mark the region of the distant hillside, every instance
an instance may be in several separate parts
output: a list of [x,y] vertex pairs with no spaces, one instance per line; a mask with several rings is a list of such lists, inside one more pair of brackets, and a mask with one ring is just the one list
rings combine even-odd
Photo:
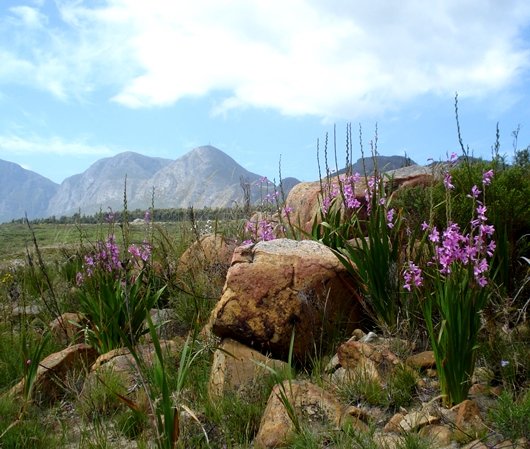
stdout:
[[[352,166],[352,174],[357,172],[363,175],[369,175],[373,173],[375,166],[380,173],[387,172],[393,170],[412,165],[417,165],[414,161],[407,157],[394,155],[395,156],[383,156],[379,155],[374,158],[372,157],[359,158]],[[343,169],[339,171],[339,174],[344,173],[347,169]]]
[[134,199],[139,195],[139,191],[145,187],[144,183],[164,167],[172,162],[168,159],[148,157],[134,152],[125,152],[112,157],[99,160],[89,167],[85,172],[69,177],[62,182],[54,196],[50,201],[46,215],[53,216],[72,215],[80,210],[84,214],[92,214],[101,210],[106,211],[109,207],[115,210],[123,209],[125,179],[127,176],[127,187],[128,207],[132,209],[139,207],[146,207],[145,202],[139,203]]
[[29,219],[46,216],[48,204],[50,200],[56,192],[59,186],[50,180],[32,171],[24,169],[19,165],[8,161],[0,160],[0,222],[3,222],[24,217],[26,213]]
[[155,190],[155,206],[160,208],[177,207],[185,208],[193,205],[195,208],[212,207],[231,207],[236,203],[241,204],[243,200],[243,191],[241,187],[241,179],[251,184],[252,200],[258,199],[257,183],[261,176],[246,170],[233,159],[220,150],[212,146],[201,146],[191,151],[164,167],[143,184],[136,199],[140,202],[149,200],[153,186]]
[[[125,152],[112,157],[99,160],[82,173],[68,178],[60,185],[56,193],[50,201],[45,216],[69,216],[79,211],[83,214],[89,215],[110,208],[120,211],[123,207],[125,175],[127,178],[127,201],[129,209],[145,209],[151,206],[154,191],[154,204],[156,208],[186,208],[190,206],[197,208],[209,207],[213,208],[230,207],[236,204],[243,205],[243,195],[242,182],[250,184],[251,202],[261,199],[259,180],[263,177],[248,171],[222,151],[212,146],[201,146],[174,160],[148,157],[134,152]],[[284,187],[286,193],[298,181],[292,178],[288,188]]]

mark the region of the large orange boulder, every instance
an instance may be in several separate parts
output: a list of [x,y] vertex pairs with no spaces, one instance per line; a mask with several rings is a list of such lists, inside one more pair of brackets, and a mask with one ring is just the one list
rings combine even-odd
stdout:
[[346,270],[329,248],[315,241],[297,241],[286,239],[278,239],[237,248],[233,257],[221,298],[211,314],[210,323],[213,333],[222,338],[230,338],[278,358],[286,360],[289,350],[291,337],[294,328],[295,334],[293,353],[298,359],[303,360],[314,354],[315,348],[326,347],[341,330],[351,332],[361,320],[361,308],[356,298],[355,289]]
[[[315,218],[319,221],[319,212],[322,206],[323,199],[322,194],[322,188],[326,197],[329,191],[337,188],[338,184],[338,176],[332,176],[329,181],[325,179],[321,181],[299,183],[292,188],[289,193],[286,200],[286,206],[291,210],[290,215],[290,221],[292,225],[299,228],[310,234]],[[384,173],[383,178],[387,183],[389,190],[398,190],[406,187],[423,186],[431,184],[434,180],[436,174],[432,168],[415,165],[411,166],[405,167]],[[364,201],[364,195],[366,188],[366,179],[362,176],[354,186],[355,196],[362,204]]]
[[179,260],[178,268],[179,272],[183,273],[194,272],[198,270],[204,270],[208,272],[213,272],[217,271],[221,273],[225,273],[229,266],[236,244],[226,239],[220,234],[208,234],[193,243],[182,255]]

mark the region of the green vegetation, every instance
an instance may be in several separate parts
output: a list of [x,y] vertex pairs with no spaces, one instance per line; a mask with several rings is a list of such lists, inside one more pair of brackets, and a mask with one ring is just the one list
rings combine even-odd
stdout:
[[[341,341],[327,351],[315,349],[306,363],[289,361],[285,372],[267,368],[269,375],[256,379],[251,394],[228,393],[214,400],[207,392],[215,342],[204,337],[203,329],[223,289],[227,267],[221,263],[208,266],[197,258],[185,271],[177,263],[185,250],[208,233],[220,234],[234,242],[274,238],[272,215],[277,213],[286,236],[305,235],[291,221],[292,212],[276,196],[259,210],[263,214],[245,227],[250,211],[149,211],[154,220],[143,221],[144,211],[125,211],[111,216],[79,217],[0,224],[0,447],[62,447],[74,442],[79,449],[130,446],[167,448],[246,448],[252,445],[273,386],[293,426],[287,448],[385,448],[380,429],[395,412],[415,410],[423,403],[440,404],[438,396],[443,395],[447,407],[466,398],[476,367],[487,373],[486,391],[492,391],[483,420],[498,440],[530,438],[530,331],[528,323],[530,282],[530,167],[527,149],[516,153],[514,166],[497,157],[491,162],[443,163],[441,173],[430,185],[394,190],[392,179],[364,178],[349,173],[339,180],[330,176],[322,184],[322,212],[315,219],[312,237],[331,247],[358,285],[351,295],[361,302],[370,318],[362,324],[383,338],[378,341],[404,361],[414,350],[435,349],[438,372],[418,372],[400,363],[380,373],[358,370],[334,386],[328,365]],[[66,345],[59,337],[49,338],[49,322],[63,312],[83,312],[86,320],[75,328],[83,340],[102,354],[120,347],[130,359],[118,369],[87,372],[85,367],[54,381],[60,397],[51,403],[43,401],[34,382],[38,361]],[[310,425],[292,402],[292,382],[309,379],[336,395],[343,406],[360,407],[368,413],[359,429],[347,422]],[[171,310],[177,335],[168,343],[149,312],[153,308]],[[431,448],[433,443],[413,431],[398,435],[393,447],[408,449]],[[8,392],[21,380],[27,381],[21,400]],[[368,188],[365,196],[354,191],[364,183]],[[152,349],[150,356],[142,352],[147,341]],[[297,336],[293,331],[291,353]]]

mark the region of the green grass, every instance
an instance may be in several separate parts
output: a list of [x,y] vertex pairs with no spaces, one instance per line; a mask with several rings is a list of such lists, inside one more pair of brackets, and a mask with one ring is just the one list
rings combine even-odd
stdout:
[[[127,394],[117,376],[102,374],[103,383],[97,382],[81,394],[85,372],[75,372],[63,385],[64,393],[57,405],[31,403],[23,417],[0,440],[0,448],[59,447],[73,435],[71,427],[77,425],[76,442],[80,449],[117,447],[116,438],[134,440],[139,448],[150,447],[154,434],[151,418],[145,413],[138,413],[127,408],[114,393]],[[105,237],[111,228],[105,224],[33,224],[32,228],[45,264],[44,270],[36,264],[33,271],[27,267],[9,268],[15,259],[26,260],[26,248],[35,256],[32,233],[25,224],[10,223],[0,225],[0,306],[18,303],[43,305],[43,301],[56,300],[59,311],[77,311],[75,275],[79,271],[84,250]],[[203,350],[194,358],[183,383],[178,382],[179,358],[167,360],[168,396],[180,410],[181,432],[176,448],[250,448],[272,387],[271,382],[261,378],[249,396],[228,395],[211,401],[207,393],[212,357],[211,350]],[[154,245],[154,262],[148,273],[154,286],[166,288],[160,305],[173,309],[183,333],[201,330],[223,289],[224,270],[179,274],[176,269],[178,258],[200,233],[204,223],[175,223],[157,223],[149,230],[143,225],[129,225],[128,242],[140,243],[147,237]],[[401,408],[413,410],[421,403],[416,391],[417,373],[399,366],[389,375],[384,375],[380,382],[359,374],[338,388],[341,405],[353,404],[368,409],[378,408],[386,417],[372,419],[369,432],[359,432],[350,425],[340,428],[308,428],[302,419],[298,431],[291,436],[286,448],[374,449],[382,447],[376,432],[393,413]],[[507,333],[498,325],[497,334],[481,333],[479,365],[491,368],[495,381],[507,390],[494,403],[484,418],[489,428],[505,437],[513,440],[524,436],[529,438],[530,394],[529,330],[521,329],[522,320]],[[23,316],[13,321],[6,310],[0,308],[0,435],[16,420],[21,407],[16,401],[1,394],[23,377],[25,357],[36,345],[53,314],[45,310],[35,318]],[[298,366],[293,380],[310,378],[323,388],[328,389],[326,366],[334,353],[315,349],[307,366]],[[429,443],[414,433],[404,434],[396,444],[396,449],[422,449],[430,447]],[[214,223],[217,230],[235,238],[241,235],[241,223],[236,220]],[[141,382],[137,382],[136,402],[145,401],[145,411],[149,400],[161,401],[156,389],[144,391]],[[502,323],[513,324],[519,313],[515,303],[503,309]],[[413,336],[417,343],[427,341],[420,317],[409,316],[418,334]],[[415,193],[400,198],[418,209],[424,209],[424,196],[415,197]],[[412,210],[409,223],[421,224],[424,210]],[[65,404],[71,406],[68,420],[58,417],[57,408]],[[411,350],[406,346],[392,349],[403,361]],[[407,339],[405,330],[398,327],[392,337]],[[114,231],[121,245],[122,228],[115,224]],[[50,340],[44,355],[59,348]],[[520,284],[522,270],[520,266],[513,280]],[[151,377],[144,375],[147,382],[156,385],[154,370]],[[342,335],[333,340],[335,347],[345,340]],[[24,353],[22,332],[26,333],[27,348]],[[431,398],[440,392],[433,389]],[[207,445],[205,432],[212,443]],[[504,297],[507,305],[510,298]]]
[[[64,249],[77,249],[81,243],[94,242],[106,236],[107,225],[93,224],[32,224],[31,226],[38,244],[43,253],[49,256],[59,256]],[[0,225],[0,267],[10,261],[17,259],[24,259],[26,254],[26,248],[33,252],[33,238],[30,230],[26,224],[16,223],[5,223]],[[142,242],[145,237],[145,226],[139,225],[129,225],[131,242]],[[178,233],[182,233],[182,229],[190,224],[185,222],[183,223],[172,223],[156,224],[170,235]],[[116,228],[116,232],[120,232],[120,228]]]
[[20,409],[20,404],[8,396],[4,397],[0,396],[0,447],[3,449],[23,449],[27,448],[40,449],[45,449],[53,447],[60,447],[62,435],[55,431],[46,411],[35,406],[31,406],[20,420],[18,418],[18,413]]
[[528,390],[516,400],[507,390],[503,392],[498,399],[496,406],[490,411],[489,416],[493,422],[495,427],[504,437],[514,441],[523,437],[530,440],[530,390]]

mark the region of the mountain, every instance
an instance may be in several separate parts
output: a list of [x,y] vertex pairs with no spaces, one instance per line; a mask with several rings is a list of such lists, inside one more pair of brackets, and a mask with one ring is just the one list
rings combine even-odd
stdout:
[[[393,170],[412,165],[416,165],[417,164],[408,157],[393,155],[395,156],[384,156],[378,155],[374,157],[359,158],[352,166],[352,174],[357,172],[363,175],[372,175],[375,165],[381,174],[382,173]],[[347,169],[343,169],[339,171],[339,174],[344,173]]]
[[[70,216],[77,212],[89,215],[109,208],[120,211],[123,207],[125,175],[127,177],[127,206],[130,210],[147,208],[151,206],[154,191],[154,207],[159,208],[185,208],[192,206],[196,208],[211,207],[230,207],[244,202],[242,184],[249,185],[251,203],[265,196],[259,189],[265,189],[260,183],[261,176],[246,170],[233,159],[219,149],[209,145],[196,148],[176,160],[148,157],[132,152],[125,152],[112,157],[99,160],[82,173],[65,179],[51,199],[45,216]],[[289,189],[284,187],[285,194],[298,181],[289,177]]]
[[0,160],[0,222],[3,222],[24,217],[26,213],[29,219],[45,216],[47,212],[48,203],[56,192],[59,186],[50,180],[32,171],[23,168],[19,165],[8,161]]
[[145,188],[145,182],[150,179],[159,171],[172,162],[170,159],[148,157],[134,152],[123,152],[113,157],[101,159],[94,163],[84,172],[65,179],[59,187],[56,193],[50,201],[45,216],[70,216],[79,211],[83,214],[92,214],[101,210],[106,211],[109,207],[114,210],[123,210],[125,178],[127,181],[128,209],[147,208],[152,200],[148,191],[149,202],[138,203],[135,198],[142,193],[141,189]]
[[155,190],[155,208],[185,208],[191,206],[198,208],[209,207],[213,208],[233,206],[235,203],[242,204],[243,198],[242,182],[251,184],[251,201],[258,199],[257,185],[261,176],[246,170],[233,159],[222,151],[209,145],[196,148],[163,168],[143,184],[136,199],[140,202],[150,200],[153,186]]

